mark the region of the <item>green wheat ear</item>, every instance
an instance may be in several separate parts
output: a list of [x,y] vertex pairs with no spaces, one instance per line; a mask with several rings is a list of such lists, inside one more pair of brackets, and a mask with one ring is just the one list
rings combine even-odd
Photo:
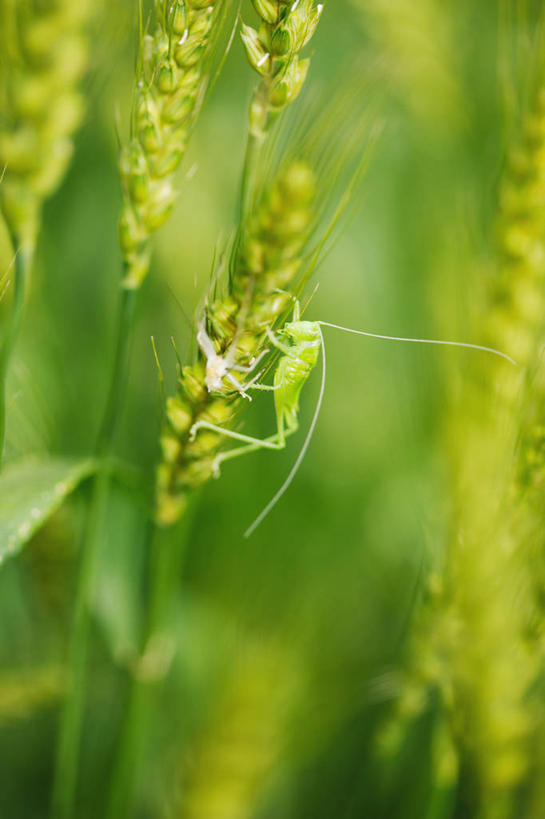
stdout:
[[[503,346],[519,361],[519,368],[507,368],[493,360],[474,362],[479,377],[468,387],[463,409],[448,426],[452,465],[453,524],[444,564],[430,582],[430,598],[415,632],[412,655],[413,668],[398,715],[402,722],[409,700],[418,702],[410,717],[432,701],[433,692],[440,692],[463,773],[471,772],[471,785],[479,817],[517,817],[520,788],[532,779],[534,745],[543,741],[545,731],[541,698],[544,567],[543,460],[545,393],[542,356],[545,306],[545,187],[543,183],[543,161],[545,142],[545,97],[539,84],[532,105],[519,124],[519,138],[509,153],[500,190],[496,276],[485,295],[486,342]],[[542,803],[535,815],[543,813]]]
[[92,0],[51,0],[42,2],[15,0],[0,0],[0,172],[2,179],[0,186],[0,210],[6,223],[15,255],[15,265],[12,306],[0,347],[0,464],[3,456],[6,421],[6,381],[12,352],[16,343],[24,311],[28,276],[32,266],[33,255],[40,224],[43,203],[59,186],[73,153],[73,135],[82,118],[85,104],[77,86],[87,65],[88,46],[85,34],[93,9]]
[[2,115],[0,126],[0,167],[6,171],[0,190],[1,209],[16,244],[31,247],[35,244],[43,202],[60,184],[73,152],[73,135],[83,116],[84,101],[77,87],[88,63],[88,44],[85,33],[93,11],[93,3],[88,0],[53,0],[43,3],[28,3],[0,0],[1,31],[0,96]]
[[253,0],[254,7],[261,20],[259,30],[244,24],[241,35],[250,64],[259,75],[261,79],[253,98],[250,110],[250,134],[259,140],[265,135],[275,117],[299,95],[305,81],[310,63],[309,59],[300,59],[300,53],[313,36],[323,10],[323,4],[315,5],[314,0],[285,1],[267,0]]
[[124,201],[120,224],[120,241],[125,267],[124,287],[137,289],[149,270],[151,250],[150,237],[167,221],[177,197],[175,174],[184,156],[191,129],[195,121],[210,75],[211,54],[222,27],[228,0],[177,0],[170,4],[160,0],[155,0],[153,33],[143,33],[133,104],[130,142],[122,151],[120,162]]
[[[502,263],[490,296],[491,308],[486,327],[488,338],[507,346],[526,371],[534,366],[542,337],[545,296],[542,285],[545,275],[545,186],[543,179],[545,164],[545,85],[538,89],[532,111],[526,116],[518,144],[509,152],[507,173],[500,192],[501,218],[498,232],[502,255]],[[521,377],[514,378],[512,373],[509,381],[495,379],[496,387],[511,407],[520,391]]]
[[[224,353],[236,339],[235,363],[245,366],[265,348],[266,330],[281,318],[289,308],[299,273],[305,260],[304,250],[312,234],[316,212],[316,181],[312,169],[303,162],[296,161],[287,166],[264,193],[256,214],[250,221],[241,244],[235,249],[229,285],[224,296],[214,300],[207,309],[210,337],[218,352]],[[205,386],[205,359],[200,355],[196,363],[180,368],[177,396],[166,400],[166,421],[161,440],[162,460],[158,470],[157,487],[157,520],[162,525],[171,525],[182,515],[190,492],[210,480],[214,458],[222,442],[221,436],[212,432],[199,435],[195,441],[190,441],[190,430],[195,423],[204,420],[222,426],[231,424],[242,402],[237,392],[227,395],[211,395]]]

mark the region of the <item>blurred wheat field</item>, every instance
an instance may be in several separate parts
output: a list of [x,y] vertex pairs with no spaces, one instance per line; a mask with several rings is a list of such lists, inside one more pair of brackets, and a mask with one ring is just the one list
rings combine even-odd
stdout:
[[[0,0],[0,396],[6,421],[0,473],[0,815],[12,817],[175,819],[539,819],[545,815],[545,717],[543,700],[545,388],[541,369],[545,306],[545,52],[542,3],[510,0],[328,0],[225,2],[88,3],[84,0]],[[210,429],[192,430],[199,420],[259,439],[276,434],[273,392],[254,393],[250,404],[226,378],[212,390],[201,328],[243,385],[255,375],[270,386],[276,364],[267,329],[283,340],[298,296],[309,319],[389,336],[462,341],[495,348],[517,360],[516,366],[486,352],[358,337],[323,328],[328,368],[323,404],[308,452],[287,492],[249,539],[243,534],[283,484],[302,448],[320,394],[320,364],[300,392],[300,429],[283,451],[261,450],[221,464],[221,476],[212,480],[216,456],[235,444]]]

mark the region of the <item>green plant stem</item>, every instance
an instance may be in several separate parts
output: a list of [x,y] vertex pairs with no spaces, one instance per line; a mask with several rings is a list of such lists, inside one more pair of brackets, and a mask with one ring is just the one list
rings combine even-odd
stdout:
[[[0,353],[0,468],[2,463],[5,443],[6,419],[6,395],[7,377],[12,353],[20,331],[24,311],[26,283],[32,262],[33,253],[32,248],[21,245],[16,252],[13,299],[7,330]],[[13,246],[17,248],[17,243],[13,241]]]
[[168,634],[167,615],[175,599],[190,531],[194,505],[190,504],[181,523],[174,528],[160,528],[151,522],[148,531],[149,557],[149,577],[148,602],[141,640],[141,653],[138,665],[131,678],[128,699],[119,741],[106,814],[106,819],[124,819],[129,813],[153,706],[154,694],[168,671],[174,638]]
[[123,288],[117,330],[115,356],[110,387],[96,446],[96,453],[99,458],[109,455],[122,398],[125,390],[128,373],[129,356],[132,340],[137,293],[137,290]]
[[60,733],[58,741],[52,807],[52,816],[56,819],[66,819],[73,816],[73,809],[77,778],[80,738],[85,702],[85,685],[89,643],[90,622],[88,612],[88,597],[94,575],[96,556],[96,546],[102,526],[106,505],[109,479],[106,473],[102,470],[93,481],[83,551],[81,560],[72,631],[69,648],[68,661],[67,696],[62,712]]
[[75,606],[68,656],[68,692],[63,709],[57,751],[52,806],[52,819],[70,819],[75,816],[74,809],[81,736],[86,696],[86,681],[91,625],[89,606],[93,588],[109,489],[109,475],[104,462],[110,453],[116,423],[126,382],[130,347],[134,322],[136,291],[123,289],[116,332],[115,354],[109,391],[95,450],[100,469],[93,481],[87,521],[84,535]]

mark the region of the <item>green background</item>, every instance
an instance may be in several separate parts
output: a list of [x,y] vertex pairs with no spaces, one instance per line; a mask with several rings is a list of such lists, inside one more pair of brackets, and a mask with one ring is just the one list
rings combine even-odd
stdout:
[[[153,728],[139,794],[139,816],[186,815],[175,807],[187,777],[195,776],[194,747],[206,737],[218,744],[229,730],[229,716],[221,713],[223,681],[238,667],[244,693],[245,657],[268,657],[270,693],[247,707],[250,727],[239,752],[249,758],[270,741],[268,726],[288,724],[271,772],[245,816],[286,818],[425,817],[430,805],[429,735],[423,718],[406,756],[396,767],[377,754],[377,739],[394,702],[423,576],[442,553],[447,489],[443,428],[453,379],[461,395],[472,352],[367,340],[325,329],[329,374],[324,405],[310,450],[291,489],[250,540],[241,535],[279,487],[294,461],[313,412],[320,378],[316,374],[302,396],[302,431],[281,454],[259,453],[226,465],[220,480],[204,487],[193,510],[174,622],[180,643]],[[477,340],[465,312],[479,295],[477,266],[488,251],[506,128],[497,73],[496,5],[492,3],[421,4],[438,24],[435,44],[414,8],[415,37],[395,19],[397,4],[329,1],[313,43],[306,104],[331,111],[330,152],[340,151],[346,134],[335,99],[349,86],[355,108],[384,127],[339,238],[314,277],[320,285],[307,316],[377,333]],[[147,487],[151,481],[158,436],[158,386],[150,339],[154,335],[170,393],[175,385],[175,359],[169,337],[188,361],[191,349],[189,318],[205,296],[216,242],[232,232],[246,131],[246,111],[254,80],[238,37],[200,118],[181,174],[179,203],[168,225],[156,237],[153,269],[140,298],[130,377],[115,447],[127,473],[113,494],[96,595],[94,644],[80,796],[80,817],[99,817],[126,683],[125,659],[129,655],[141,613]],[[25,323],[10,381],[8,457],[45,450],[72,456],[87,456],[94,440],[108,382],[120,272],[117,225],[121,196],[117,172],[118,139],[125,139],[137,32],[133,5],[116,0],[99,12],[93,41],[91,70],[85,84],[89,110],[76,142],[75,158],[61,189],[47,204]],[[47,815],[58,702],[35,708],[2,707],[2,681],[64,660],[79,541],[85,486],[0,576],[0,815],[30,819]],[[275,419],[271,399],[265,394],[248,409],[247,430],[271,435]],[[292,712],[277,696],[293,677],[299,694]]]

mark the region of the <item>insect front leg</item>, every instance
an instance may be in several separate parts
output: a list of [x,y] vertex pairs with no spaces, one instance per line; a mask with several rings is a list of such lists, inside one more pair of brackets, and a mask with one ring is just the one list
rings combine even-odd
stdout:
[[235,371],[248,374],[252,372],[262,359],[268,354],[269,350],[265,349],[256,357],[252,358],[249,366],[233,365],[229,368]]
[[267,334],[269,339],[273,345],[275,347],[286,356],[292,360],[300,364],[304,363],[301,359],[294,354],[294,347],[290,347],[282,343],[268,327],[267,330]]
[[283,344],[268,327],[266,331],[269,339],[274,346],[284,354],[291,357],[293,352],[288,346]]
[[261,370],[256,376],[244,385],[244,389],[247,391],[251,389],[253,390],[272,391],[279,389],[280,385],[266,385],[257,383],[262,376],[265,370]]
[[248,395],[246,391],[246,387],[241,384],[231,372],[228,372],[226,377],[236,389],[242,397],[252,402],[252,397]]
[[227,377],[237,388],[241,395],[251,401],[252,399],[247,393],[250,389],[269,390],[275,390],[279,388],[276,386],[271,386],[256,384],[262,376],[265,370],[261,370],[253,379],[243,385],[239,385],[239,382],[229,373]]

